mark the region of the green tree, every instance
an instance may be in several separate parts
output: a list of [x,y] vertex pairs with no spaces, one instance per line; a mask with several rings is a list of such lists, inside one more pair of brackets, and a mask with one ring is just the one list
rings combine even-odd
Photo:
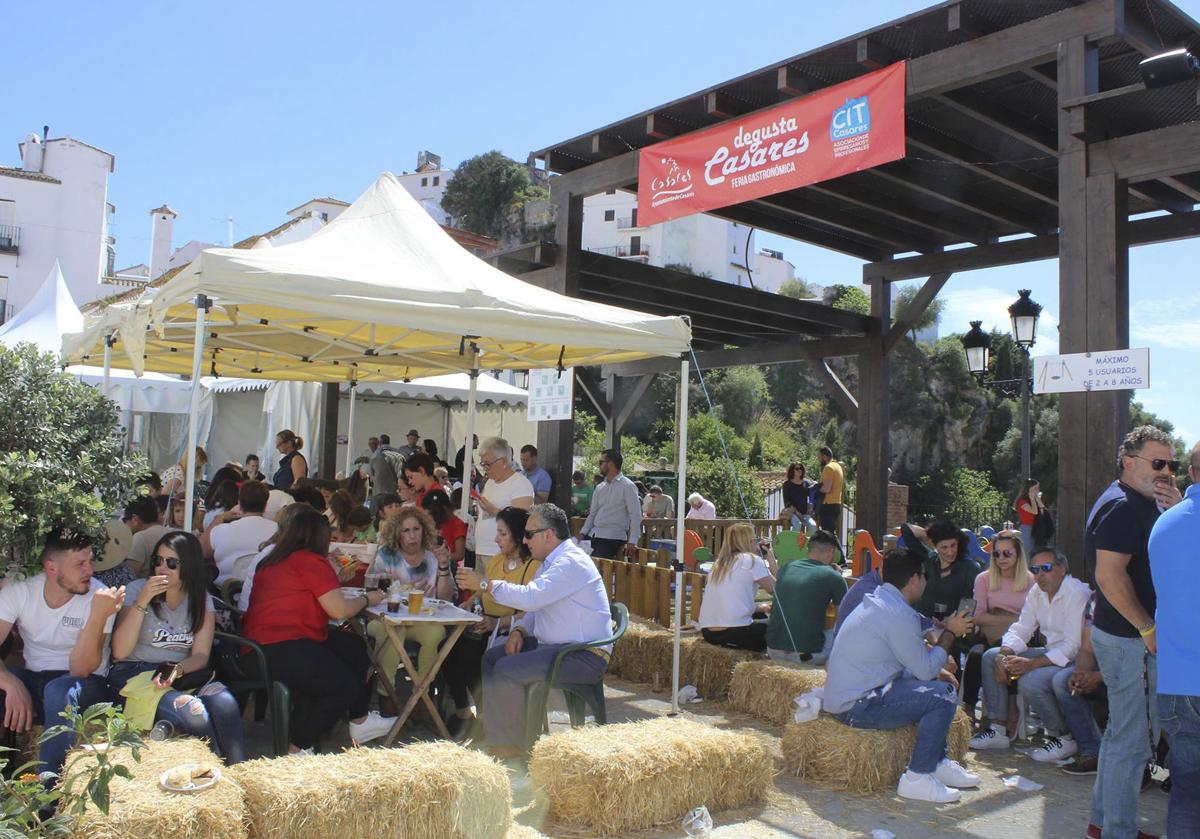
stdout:
[[824,299],[827,304],[837,308],[855,312],[860,314],[869,315],[871,309],[870,300],[866,294],[860,287],[842,284],[834,284],[825,289]]
[[782,296],[790,297],[796,299],[812,299],[817,297],[808,282],[800,278],[792,278],[784,281],[780,286],[776,293]]
[[744,517],[757,518],[763,515],[764,509],[762,485],[757,476],[743,461],[716,460],[701,456],[689,458],[686,480],[686,495],[696,491],[713,503],[719,517],[739,518]]
[[752,469],[763,470],[763,446],[760,434],[754,433],[748,457],[748,464]]
[[124,430],[118,425],[116,405],[97,390],[62,373],[51,353],[40,354],[32,344],[20,344],[14,351],[0,346],[0,552],[7,576],[40,572],[39,557],[49,531],[57,526],[95,536],[103,547],[103,526],[108,517],[133,496],[136,480],[148,471],[143,456],[126,454]]
[[[935,298],[926,308],[912,325],[908,332],[915,343],[917,333],[932,327],[938,323],[945,304],[943,300]],[[898,293],[893,309],[894,313],[893,321],[913,304],[920,289],[918,285],[911,285],[902,288]]]
[[440,205],[453,217],[460,226],[470,231],[500,239],[511,233],[514,226],[520,226],[524,223],[513,218],[520,209],[533,200],[548,197],[546,188],[534,185],[527,167],[509,158],[499,151],[490,151],[462,162],[447,185]]
[[768,403],[769,392],[765,377],[759,368],[751,366],[742,366],[727,369],[724,376],[713,386],[711,392],[714,403],[720,407],[722,418],[732,426],[738,434],[743,434],[746,428],[761,412]]

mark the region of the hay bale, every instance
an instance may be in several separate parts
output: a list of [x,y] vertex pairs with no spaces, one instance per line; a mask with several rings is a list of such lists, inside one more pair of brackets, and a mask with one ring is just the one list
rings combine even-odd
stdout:
[[402,748],[354,748],[340,754],[304,755],[249,761],[230,768],[245,790],[251,838],[260,839],[324,839],[329,836],[390,836],[429,839],[503,839],[511,826],[512,791],[504,767],[486,755],[444,741],[417,744]]
[[697,635],[684,640],[681,645],[681,666],[680,685],[692,684],[696,687],[701,698],[708,700],[723,700],[728,697],[734,670],[739,663],[763,660],[763,654],[709,644]]
[[548,799],[550,816],[564,827],[586,830],[589,835],[618,835],[662,824],[675,823],[696,806],[704,805],[714,812],[761,802],[772,785],[774,763],[761,740],[751,735],[724,730],[686,719],[657,718],[643,722],[580,728],[540,738],[534,746],[529,768],[532,779]]
[[818,668],[809,668],[783,663],[761,661],[746,661],[737,664],[734,669],[729,692],[729,707],[778,725],[782,725],[792,721],[794,709],[793,699],[797,696],[823,686],[825,682],[825,670]]
[[[127,766],[132,776],[128,780],[116,777],[111,780],[109,814],[103,815],[90,804],[72,836],[78,839],[123,839],[127,837],[160,837],[210,839],[244,839],[248,837],[243,790],[229,767],[221,767],[223,777],[213,788],[201,792],[185,794],[167,792],[158,785],[162,772],[186,762],[222,764],[203,741],[191,737],[148,743],[140,753],[140,762],[135,762],[128,749],[113,749],[109,754],[113,761]],[[68,758],[68,776],[81,771],[94,756],[73,751]]]
[[653,624],[631,621],[624,635],[616,643],[607,669],[608,673],[630,681],[649,684],[653,682],[654,673],[658,672],[662,684],[670,684],[672,661],[672,632]]
[[[790,723],[785,727],[781,743],[786,771],[806,780],[815,781],[834,788],[868,793],[894,787],[907,767],[916,737],[916,725],[890,730],[854,728],[842,723],[829,714],[823,713],[815,720],[803,723]],[[952,723],[948,739],[950,757],[960,761],[966,754],[966,743],[970,736],[970,720],[960,707]]]

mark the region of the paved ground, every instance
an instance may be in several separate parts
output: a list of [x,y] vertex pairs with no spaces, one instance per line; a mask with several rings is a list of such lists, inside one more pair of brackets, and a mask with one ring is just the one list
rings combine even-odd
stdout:
[[[1035,762],[1017,751],[972,753],[966,765],[984,778],[979,790],[965,791],[961,803],[939,806],[909,802],[893,794],[864,795],[827,790],[780,774],[763,807],[714,814],[714,839],[733,839],[743,837],[818,837],[822,839],[869,836],[874,829],[890,830],[898,839],[954,837],[1009,839],[1016,837],[1082,837],[1087,825],[1092,778],[1077,778]],[[615,722],[643,719],[670,711],[666,693],[653,694],[648,687],[611,679],[606,686],[609,719]],[[746,716],[726,711],[719,703],[704,702],[687,706],[686,713],[721,727],[752,731],[764,736],[778,755],[778,730]],[[518,802],[517,821],[530,830],[514,831],[524,837],[545,836],[578,839],[579,833],[557,828],[547,817],[544,802]],[[1166,795],[1154,784],[1140,798],[1141,828],[1152,833],[1165,832]],[[269,742],[263,724],[248,725],[249,748],[253,756],[269,754]],[[1004,787],[1000,777],[1019,774],[1045,786],[1040,792],[1026,793]],[[674,839],[685,835],[680,825],[671,825],[633,835],[638,839]],[[551,708],[552,730],[566,727],[564,710]],[[412,738],[432,738],[432,731],[423,725],[406,731]],[[334,748],[349,744],[344,726],[329,745]]]

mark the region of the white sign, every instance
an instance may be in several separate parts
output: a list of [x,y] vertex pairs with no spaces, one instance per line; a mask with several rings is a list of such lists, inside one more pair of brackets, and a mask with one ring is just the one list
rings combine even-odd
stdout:
[[1120,390],[1146,388],[1150,386],[1149,348],[1140,348],[1038,357],[1034,358],[1033,390],[1034,394],[1092,391]]
[[528,420],[534,422],[571,419],[573,412],[574,395],[573,390],[574,381],[573,368],[566,368],[561,372],[556,368],[530,370],[528,382]]

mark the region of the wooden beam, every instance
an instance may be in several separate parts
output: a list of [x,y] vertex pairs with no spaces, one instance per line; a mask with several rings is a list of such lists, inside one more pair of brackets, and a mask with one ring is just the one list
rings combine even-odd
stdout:
[[985,34],[980,22],[963,9],[961,3],[956,3],[947,7],[947,32],[958,32],[970,38],[977,38]]
[[930,153],[954,162],[964,169],[988,180],[992,180],[1057,210],[1057,193],[1054,186],[1016,167],[1008,167],[1007,171],[1002,171],[998,168],[1004,165],[1004,161],[984,160],[988,155],[963,143],[910,122],[907,128],[907,144],[918,151]]
[[1020,231],[1030,230],[1031,226],[1028,221],[998,202],[975,200],[958,190],[954,190],[955,194],[929,185],[929,181],[910,172],[900,161],[883,166],[861,171],[856,176],[883,180],[894,184],[907,191],[917,192],[959,209],[990,220],[1004,227]]
[[653,372],[639,377],[632,391],[621,400],[624,403],[618,413],[616,424],[618,435],[627,423],[629,418],[638,405],[645,393],[656,377]]
[[675,136],[689,132],[691,128],[663,114],[651,113],[646,118],[646,135],[661,140],[669,139]]
[[886,524],[888,475],[891,459],[889,435],[890,417],[890,361],[882,346],[883,333],[890,321],[890,289],[881,283],[871,288],[872,315],[876,322],[876,329],[865,338],[865,347],[858,357],[859,386],[857,395],[858,409],[856,425],[858,458],[856,490],[856,511],[858,527],[881,537]]
[[[940,253],[867,264],[863,268],[863,282],[892,282],[924,277],[942,271],[965,271],[1017,264],[1053,258],[1059,255],[1059,238],[1056,233],[1042,236],[1022,238],[968,248],[959,248]],[[1186,239],[1200,236],[1200,210],[1129,221],[1127,226],[1129,245],[1136,246]]]
[[880,42],[868,36],[864,36],[857,39],[856,46],[856,60],[858,64],[870,70],[880,69],[904,58]]
[[898,343],[924,313],[951,276],[951,272],[942,272],[933,275],[923,284],[911,304],[898,314],[895,321],[884,335],[883,342],[883,353],[890,354]]
[[827,360],[814,351],[808,351],[806,356],[817,378],[821,381],[827,392],[843,412],[846,419],[856,421],[858,417],[859,403],[842,380],[833,370]]
[[1118,31],[1117,6],[1122,0],[1093,0],[1081,5],[1008,28],[911,60],[907,69],[907,93],[909,97],[927,96],[965,87],[1010,73],[1019,68],[1037,65],[1054,59],[1060,42],[1079,35],[1091,40],[1112,38]]
[[601,133],[592,134],[591,141],[591,150],[593,155],[600,156],[609,157],[620,154],[627,150],[626,146],[615,138],[609,135]]
[[613,189],[631,186],[637,184],[639,155],[639,151],[630,151],[619,156],[610,158],[549,179],[552,198],[557,204],[557,193],[570,193],[584,197]]
[[896,195],[868,188],[844,178],[807,186],[802,191],[847,203],[870,214],[881,215],[899,225],[920,228],[940,236],[949,236],[954,241],[965,241],[980,242],[991,238],[990,232],[977,223],[964,223],[965,219],[944,214],[931,213],[906,204]]
[[611,404],[593,385],[582,371],[577,371],[576,383],[598,412],[600,419],[607,422],[612,413]]
[[705,94],[703,98],[705,112],[708,116],[720,119],[732,118],[753,110],[752,106],[735,99],[727,94],[715,91]]
[[[1118,2],[1117,7],[1117,37],[1147,58],[1184,44],[1172,43],[1169,47],[1158,33],[1145,25],[1138,19],[1129,14],[1126,2]],[[1154,14],[1154,10],[1150,8],[1150,15]]]
[[[705,370],[750,365],[768,365],[792,363],[810,358],[810,353],[822,358],[843,357],[857,355],[865,345],[862,338],[852,337],[841,337],[809,341],[801,341],[782,343],[765,343],[753,346],[697,352],[697,360],[701,369]],[[679,369],[678,360],[666,358],[656,358],[614,365],[606,365],[601,369],[625,376],[638,375],[651,372],[664,373]]]
[[771,195],[756,199],[754,203],[784,210],[806,220],[841,231],[847,234],[869,242],[881,249],[896,253],[914,250],[925,252],[934,251],[954,240],[943,233],[941,237],[932,238],[925,232],[914,233],[899,229],[895,226],[873,221],[857,212],[844,210],[805,194],[804,189]]
[[1089,175],[1111,174],[1119,179],[1136,182],[1200,171],[1200,123],[1191,122],[1117,138],[1093,144],[1089,147]]
[[812,91],[813,87],[813,82],[791,66],[786,65],[778,68],[776,86],[780,95],[786,97],[793,97],[802,96]]
[[888,249],[814,228],[810,225],[797,222],[795,216],[777,210],[769,212],[763,209],[764,205],[758,204],[753,206],[745,205],[734,205],[707,211],[712,215],[763,229],[823,247],[868,261],[878,261],[886,258],[892,253]]

